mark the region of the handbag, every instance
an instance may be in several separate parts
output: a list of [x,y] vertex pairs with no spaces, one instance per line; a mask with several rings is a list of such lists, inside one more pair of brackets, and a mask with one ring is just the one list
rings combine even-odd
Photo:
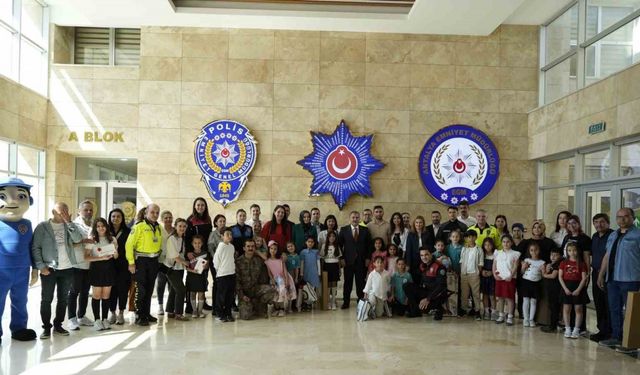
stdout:
[[135,305],[136,289],[136,283],[134,279],[130,284],[128,295],[128,310],[131,311],[136,311]]
[[307,283],[303,286],[302,291],[303,297],[303,301],[308,304],[311,304],[318,300],[317,294],[314,287]]
[[371,303],[368,300],[362,299],[358,301],[356,312],[356,317],[357,321],[361,322],[369,320],[371,317],[371,313],[372,307]]

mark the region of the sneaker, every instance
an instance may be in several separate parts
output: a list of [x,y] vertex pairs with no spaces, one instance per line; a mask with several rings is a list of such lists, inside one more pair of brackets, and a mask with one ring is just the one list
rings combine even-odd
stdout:
[[284,317],[285,315],[285,311],[283,310],[279,310],[278,313],[278,315],[276,316],[280,317]]
[[40,337],[41,340],[49,339],[51,336],[51,329],[49,328],[45,328],[41,334]]
[[547,326],[543,326],[539,329],[543,332],[546,333],[556,333],[557,331],[556,327],[552,326],[553,325],[549,325]]
[[92,320],[85,316],[83,316],[83,317],[79,319],[79,325],[83,326],[87,326],[90,327],[94,326],[94,322]]
[[529,321],[525,319],[524,321],[523,319],[523,327],[528,327],[530,326]]
[[616,339],[611,338],[613,339],[603,340],[598,342],[598,345],[608,347],[613,349],[614,348],[621,346],[621,341]]
[[589,338],[590,334],[591,333],[587,330],[584,330],[579,332],[579,336],[582,337]]
[[535,328],[537,325],[535,321],[529,321],[529,327],[531,328]]
[[174,319],[176,315],[175,313],[167,313],[167,318],[172,319]]
[[77,318],[70,318],[67,325],[69,330],[74,331],[80,330],[79,324]]
[[191,315],[192,319],[196,319],[200,316],[196,313],[192,313]]
[[191,320],[187,317],[183,315],[178,314],[176,315],[175,316],[175,320],[180,321],[187,321]]
[[571,334],[571,338],[574,339],[578,339],[580,336],[580,332],[579,328],[575,328]]
[[609,336],[602,333],[599,333],[595,334],[591,334],[589,337],[590,340],[594,342],[599,342],[605,340],[609,338]]
[[94,324],[94,329],[97,331],[101,331],[105,329],[104,325],[102,320],[96,320]]
[[111,328],[111,326],[108,320],[104,319],[103,321],[102,319],[103,329],[106,330],[110,330]]
[[147,318],[148,322],[153,323],[157,323],[158,319],[150,315]]
[[199,315],[199,318],[205,318],[206,316],[207,315],[201,312]]
[[615,351],[619,353],[626,354],[632,354],[638,351],[638,349],[634,348],[628,348],[621,345],[617,346],[616,345]]
[[511,326],[513,325],[513,317],[514,316],[510,315],[507,317],[506,324],[506,325]]
[[566,327],[565,330],[564,337],[567,338],[571,338],[572,335],[572,331],[570,327]]
[[123,325],[125,321],[124,320],[124,314],[123,312],[119,312],[116,318],[116,325]]
[[235,320],[232,315],[229,315],[226,320],[228,322],[235,322]]
[[161,315],[160,316],[164,315],[164,308],[162,304],[160,304],[158,310],[157,315]]
[[149,326],[149,320],[146,318],[141,318],[136,321],[136,323],[137,325],[142,326]]
[[53,333],[57,335],[64,336],[69,336],[69,331],[65,330],[62,326],[57,326],[53,328]]
[[490,320],[492,321],[496,321],[498,319],[499,315],[495,310],[491,313],[491,317]]
[[504,316],[502,315],[500,315],[496,318],[495,323],[497,324],[501,324],[505,322]]
[[476,316],[475,315],[475,320],[478,321],[482,321],[482,317],[480,313],[478,312]]
[[110,315],[108,322],[111,325],[116,324],[117,320],[115,312],[112,312]]
[[218,316],[216,316],[215,320],[220,322],[224,322],[226,317]]
[[211,310],[214,308],[205,301],[204,306],[203,304],[203,309],[206,310]]

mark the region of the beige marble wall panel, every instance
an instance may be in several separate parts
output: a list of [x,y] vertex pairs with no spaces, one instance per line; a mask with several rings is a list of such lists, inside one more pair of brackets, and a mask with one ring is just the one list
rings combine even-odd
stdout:
[[226,59],[210,58],[190,58],[186,57],[182,59],[182,81],[205,82],[223,82],[227,81],[227,67],[228,63]]
[[456,43],[455,60],[456,65],[494,66],[498,66],[500,58],[499,49],[499,43]]
[[365,63],[337,62],[323,62],[320,63],[320,83],[323,84],[337,85],[360,86],[365,84]]
[[120,79],[127,80],[138,80],[140,73],[140,68],[137,66],[94,66],[92,79],[116,80]]
[[507,68],[500,68],[500,72],[499,81],[500,81],[499,88],[503,89],[520,90],[537,92],[539,71],[534,68],[529,68],[509,67]]
[[455,122],[455,113],[451,112],[444,112],[432,111],[428,112],[420,111],[410,111],[410,133],[412,134],[429,135],[442,128]]
[[365,81],[367,86],[410,87],[412,80],[412,70],[408,70],[406,66],[399,64],[379,64],[371,63],[366,65],[366,77]]
[[364,95],[364,87],[360,86],[343,86],[321,85],[319,91],[319,104],[320,108],[333,108],[342,110],[347,109],[362,109],[364,106],[365,93]]
[[182,56],[182,34],[178,33],[161,33],[141,32],[141,41],[140,52],[141,56],[153,56],[174,57],[178,57]]
[[413,88],[411,91],[411,109],[421,111],[452,111],[457,108],[455,104],[456,92],[454,89],[424,88]]
[[[227,83],[205,82],[181,82],[181,104],[192,105],[200,105],[223,106],[227,105]],[[230,94],[228,98],[233,98]]]
[[135,80],[92,80],[93,88],[92,90],[93,94],[92,101],[100,103],[139,103],[139,81]]
[[526,113],[536,108],[538,101],[538,94],[534,91],[523,91],[504,90],[500,91],[499,106],[499,111],[503,113]]
[[289,108],[275,107],[273,115],[273,131],[285,131],[289,130],[294,131],[318,131],[319,115],[317,108]]
[[235,59],[230,59],[228,69],[228,82],[235,82],[260,83],[268,83],[273,82],[274,70],[273,65],[273,61],[269,60],[257,60]]
[[269,84],[249,83],[229,83],[229,105],[236,106],[273,106],[273,85]]
[[[274,155],[274,158],[278,161],[276,167],[272,168],[272,173],[271,171],[273,177],[303,177],[305,178],[312,177],[312,174],[306,170],[301,166],[297,164],[298,161],[303,159],[307,154],[301,153],[297,155]],[[279,168],[277,165],[287,166],[290,166],[287,168]],[[308,142],[311,143],[311,139],[309,136]]]
[[317,36],[301,34],[300,36],[283,36],[281,32],[275,39],[275,59],[280,60],[313,61],[318,61],[320,54],[320,40],[319,35]]
[[537,68],[539,64],[538,55],[538,43],[531,44],[513,43],[500,43],[500,66],[513,67],[518,67]]
[[317,84],[320,82],[320,64],[316,61],[297,61],[275,60],[274,63],[274,83]]
[[332,133],[343,119],[353,133],[360,133],[364,132],[364,111],[362,110],[341,109],[339,112],[334,109],[319,109],[319,131],[325,133]]
[[144,152],[140,152],[137,157],[138,165],[138,174],[149,175],[162,171],[163,174],[179,175],[182,174],[180,162],[180,152],[172,152],[172,150],[167,150],[164,152],[158,153]]
[[185,57],[213,58],[220,59],[227,59],[229,48],[229,36],[225,34],[196,34],[186,33],[182,35],[182,56]]
[[366,61],[370,63],[405,63],[410,61],[409,57],[413,46],[413,42],[409,41],[381,40],[371,39],[367,39],[366,48]]
[[411,107],[411,102],[409,99],[411,96],[411,89],[402,87],[381,87],[367,86],[365,89],[365,109],[390,109],[409,110]]
[[[47,116],[47,99],[37,94],[26,88],[21,87],[19,91],[17,92],[19,109],[19,115],[30,119],[39,123],[45,123]],[[16,95],[15,91],[12,95]]]
[[[138,104],[124,104],[102,103],[92,103],[91,106],[92,118],[96,120],[96,125],[99,124],[104,127],[136,128],[139,124],[139,108]],[[64,125],[64,121],[63,123],[59,125]]]
[[[307,154],[312,151],[312,147],[310,135],[309,131],[273,131],[273,146],[272,153],[275,155],[294,155]],[[282,166],[285,167],[293,167],[291,166]]]
[[0,133],[3,138],[18,139],[19,135],[19,116],[16,114],[0,108]]
[[627,102],[617,107],[617,115],[616,124],[617,122],[616,132],[618,137],[622,137],[640,132],[640,99],[638,99],[633,101]]
[[[311,185],[312,179],[311,177],[272,177],[272,189],[271,200],[281,200],[286,202],[288,200],[304,200],[308,199],[309,189]],[[311,201],[316,199],[310,199]]]
[[364,110],[365,126],[364,131],[372,133],[383,132],[392,138],[394,136],[390,134],[408,134],[410,127],[410,111],[384,110]]
[[188,129],[200,128],[211,121],[227,118],[227,107],[197,106],[182,105],[180,108],[180,127]]
[[267,36],[253,35],[229,35],[229,58],[234,59],[274,59],[274,48],[275,40],[272,35]]
[[341,38],[323,38],[320,42],[320,60],[325,61],[361,62],[365,62],[366,52],[366,42],[364,38],[359,39]]
[[456,67],[452,65],[410,65],[411,83],[411,87],[442,88],[454,88],[456,80]]
[[145,104],[141,104],[139,107],[139,117],[140,119],[139,128],[180,128],[180,117],[181,111],[179,105],[167,105]]
[[496,89],[500,88],[500,69],[496,67],[474,66],[457,66],[455,70],[456,84],[456,88],[485,89]]
[[274,84],[273,93],[274,91],[274,107],[289,107],[312,108],[317,108],[319,100],[319,85],[289,84]]
[[163,81],[140,81],[139,86],[139,102],[142,104],[180,104],[181,96],[181,82]]
[[273,116],[274,108],[270,107],[233,107],[229,106],[228,111],[227,118],[236,120],[246,125],[251,131],[258,130],[263,130],[270,131],[273,127]]
[[416,41],[412,43],[412,46],[408,61],[415,64],[442,65],[450,65],[454,64],[455,56],[455,43],[447,42]]
[[153,201],[167,198],[172,199],[177,198],[176,193],[176,187],[180,186],[179,183],[181,176],[170,174],[160,174],[156,172],[151,174],[138,174],[137,179],[137,183],[148,193]]

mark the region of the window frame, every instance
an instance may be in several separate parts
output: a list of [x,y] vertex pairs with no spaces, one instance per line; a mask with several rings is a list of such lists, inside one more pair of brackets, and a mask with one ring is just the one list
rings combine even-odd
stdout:
[[[38,41],[22,33],[22,8],[23,0],[12,0],[13,16],[10,24],[0,18],[0,26],[12,33],[13,43],[17,40],[16,52],[12,54],[11,72],[8,75],[0,72],[0,75],[19,83],[28,88],[46,97],[48,96],[49,80],[48,73],[49,51],[49,24],[50,8],[43,0],[31,0],[42,6],[42,40]],[[22,44],[22,40],[39,50],[45,63],[41,66],[44,81],[42,87],[34,87],[26,86],[21,78]]]
[[[141,29],[132,27],[120,28],[96,27],[97,28],[104,29],[108,30],[109,40],[108,38],[109,64],[83,64],[76,62],[76,57],[75,53],[76,47],[76,37],[77,27],[74,27],[73,52],[73,64],[76,65],[99,66],[140,66],[140,62],[138,59],[138,64],[134,65],[124,64],[118,64],[116,60],[116,29],[136,29],[140,31],[140,37],[141,35]],[[140,57],[141,43],[141,37],[140,39],[138,52]]]

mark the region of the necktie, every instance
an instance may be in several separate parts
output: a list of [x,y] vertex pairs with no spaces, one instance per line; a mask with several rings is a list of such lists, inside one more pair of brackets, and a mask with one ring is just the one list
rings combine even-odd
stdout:
[[359,240],[358,239],[359,231],[358,232],[358,228],[357,226],[353,228],[353,236],[355,241]]

